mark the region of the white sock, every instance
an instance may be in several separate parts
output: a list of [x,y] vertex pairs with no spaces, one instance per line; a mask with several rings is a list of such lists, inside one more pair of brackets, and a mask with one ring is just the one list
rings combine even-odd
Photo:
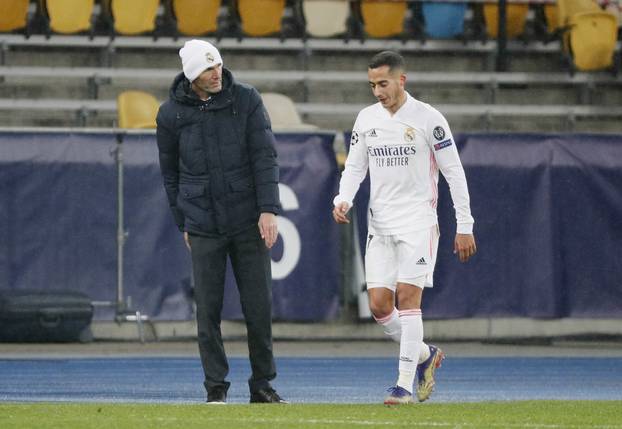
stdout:
[[385,334],[389,336],[392,340],[399,343],[401,338],[401,333],[402,329],[398,311],[394,306],[392,313],[386,317],[380,318],[376,318],[374,315],[374,318],[378,324],[382,326]]
[[401,324],[401,330],[402,332],[400,344],[399,367],[399,376],[396,384],[412,393],[415,375],[423,342],[423,331],[422,314],[420,309],[399,310],[399,316]]
[[418,364],[419,363],[420,364],[426,361],[430,356],[430,349],[428,345],[422,341],[421,346],[422,346],[420,351]]

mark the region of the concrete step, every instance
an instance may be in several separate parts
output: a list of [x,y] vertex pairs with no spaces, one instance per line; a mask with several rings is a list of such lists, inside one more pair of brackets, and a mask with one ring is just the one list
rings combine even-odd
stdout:
[[[470,41],[466,44],[456,40],[430,40],[424,43],[417,41],[382,40],[352,41],[345,43],[341,40],[321,39],[288,39],[284,41],[269,38],[241,39],[229,38],[214,42],[221,49],[226,66],[241,69],[274,69],[276,63],[282,70],[366,70],[368,61],[377,52],[388,49],[397,50],[404,55],[410,71],[444,70],[449,71],[493,71],[496,62],[497,46],[495,41]],[[0,42],[3,46],[2,61],[3,65],[102,65],[120,67],[180,68],[178,51],[187,39],[139,37],[117,37],[113,39],[101,35],[92,39],[85,36],[32,36],[27,39],[20,35],[0,34]],[[564,71],[559,43],[543,44],[539,42],[523,43],[519,41],[508,41],[508,71]]]

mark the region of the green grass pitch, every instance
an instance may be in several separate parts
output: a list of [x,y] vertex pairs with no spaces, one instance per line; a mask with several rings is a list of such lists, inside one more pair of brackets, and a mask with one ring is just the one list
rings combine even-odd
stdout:
[[145,428],[206,429],[247,429],[363,428],[454,428],[458,429],[485,428],[512,428],[547,429],[578,428],[622,429],[622,401],[519,401],[514,402],[460,403],[430,403],[388,407],[380,404],[291,404],[287,405],[261,404],[246,405],[242,404],[215,405],[199,404],[178,405],[162,404],[126,404],[8,403],[0,404],[0,428],[33,429],[51,428],[76,429],[100,428],[105,429]]

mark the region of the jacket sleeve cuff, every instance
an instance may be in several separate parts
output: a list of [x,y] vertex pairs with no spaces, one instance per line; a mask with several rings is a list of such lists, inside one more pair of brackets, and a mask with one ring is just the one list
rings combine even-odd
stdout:
[[183,213],[176,207],[171,207],[172,214],[174,219],[174,221],[180,231],[182,232],[184,231],[185,219]]
[[268,205],[264,206],[260,206],[259,209],[260,213],[272,213],[276,215],[279,215],[281,212],[280,208],[277,206]]

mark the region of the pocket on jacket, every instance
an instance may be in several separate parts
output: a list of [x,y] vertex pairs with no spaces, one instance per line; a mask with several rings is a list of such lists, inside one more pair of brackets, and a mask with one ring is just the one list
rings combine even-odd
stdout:
[[211,205],[206,190],[207,189],[205,184],[182,184],[179,185],[179,193],[178,204],[179,208],[183,210],[186,215],[188,211],[199,209],[202,210],[207,210],[211,209]]
[[180,191],[184,198],[188,199],[192,199],[200,196],[205,195],[205,185],[201,184],[180,184]]
[[192,231],[196,230],[209,232],[215,228],[214,214],[209,196],[207,185],[203,184],[180,184],[177,202],[177,206],[182,212],[185,218],[186,228]]

